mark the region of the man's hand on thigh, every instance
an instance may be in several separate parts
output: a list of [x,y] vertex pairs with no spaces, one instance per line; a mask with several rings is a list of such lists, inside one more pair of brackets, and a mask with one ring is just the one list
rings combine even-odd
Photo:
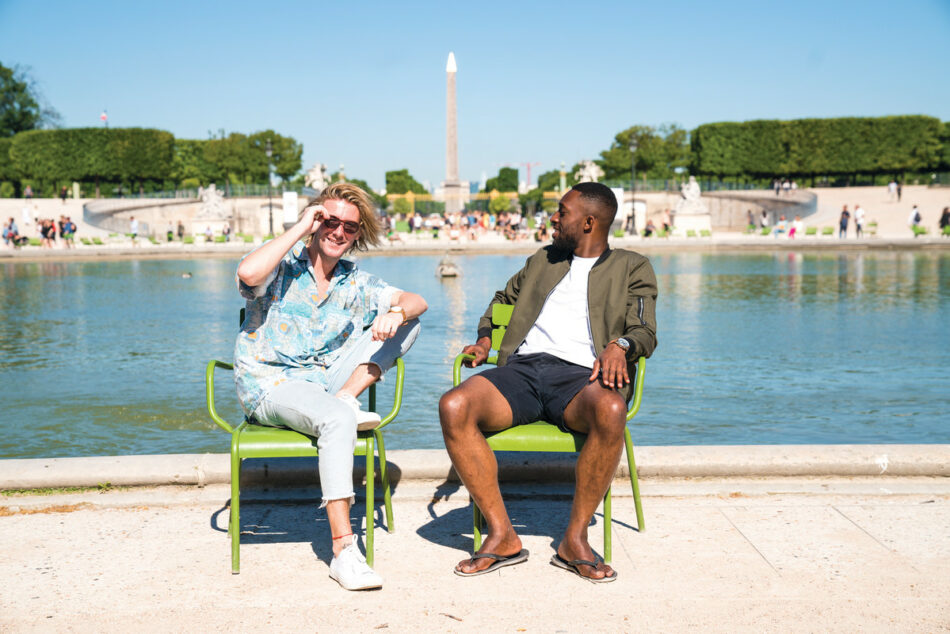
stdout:
[[616,425],[619,421],[613,420],[619,415],[625,421],[626,403],[618,391],[604,386],[601,381],[595,381],[583,388],[571,401],[564,410],[564,423],[573,431],[588,434],[595,425]]

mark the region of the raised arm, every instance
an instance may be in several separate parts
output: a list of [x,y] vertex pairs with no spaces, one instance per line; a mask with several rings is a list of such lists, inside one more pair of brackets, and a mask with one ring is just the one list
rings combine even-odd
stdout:
[[281,235],[263,245],[244,258],[240,264],[237,271],[238,278],[247,285],[251,287],[256,287],[264,283],[283,258],[298,241],[315,232],[319,228],[324,210],[323,205],[313,205],[305,209],[303,216],[297,223]]

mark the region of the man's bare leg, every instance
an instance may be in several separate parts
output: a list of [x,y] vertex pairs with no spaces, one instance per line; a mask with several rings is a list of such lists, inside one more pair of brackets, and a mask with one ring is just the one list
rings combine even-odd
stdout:
[[378,380],[381,375],[381,371],[378,365],[374,363],[365,363],[357,366],[341,388],[336,394],[348,394],[356,398],[365,390]]
[[[497,461],[482,432],[506,429],[512,425],[512,412],[506,400],[486,378],[474,376],[443,395],[438,404],[445,445],[458,475],[478,506],[488,525],[488,531],[479,552],[507,556],[519,553],[523,546],[512,526],[501,496],[497,473]],[[485,569],[493,563],[492,559],[466,560],[456,565],[456,570],[469,573]]]
[[[565,560],[594,560],[594,553],[588,542],[588,526],[616,471],[623,446],[623,432],[626,421],[626,403],[617,391],[602,387],[598,381],[583,388],[568,405],[564,413],[565,421],[570,428],[588,435],[575,467],[576,477],[575,493],[568,525],[556,552]],[[595,569],[588,566],[579,566],[582,575],[594,578],[602,578],[613,574],[612,568],[601,562]]]

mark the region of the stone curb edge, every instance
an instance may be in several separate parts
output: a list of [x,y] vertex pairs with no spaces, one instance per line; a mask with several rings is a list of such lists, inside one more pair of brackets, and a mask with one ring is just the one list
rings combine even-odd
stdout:
[[[765,477],[816,476],[950,476],[950,445],[772,445],[738,446],[646,446],[635,449],[639,477],[719,477],[742,476]],[[114,486],[150,486],[176,484],[201,486],[229,482],[229,456],[225,454],[152,455],[33,459],[0,459],[0,489],[30,489],[75,486],[96,486],[107,483]],[[500,478],[506,481],[572,481],[575,458],[569,454],[500,453],[498,457]],[[387,454],[391,480],[457,480],[445,450],[390,450]],[[315,459],[259,459],[247,461],[242,470],[242,484],[299,485],[317,481]],[[622,458],[617,477],[627,477],[626,459]],[[357,459],[355,477],[362,479],[362,460]]]

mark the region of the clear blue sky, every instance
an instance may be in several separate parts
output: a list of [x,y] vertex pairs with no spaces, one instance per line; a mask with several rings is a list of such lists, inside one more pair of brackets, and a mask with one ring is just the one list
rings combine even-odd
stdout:
[[926,114],[950,121],[950,4],[947,0],[751,2],[314,2],[148,2],[100,0],[94,3],[0,0],[0,63],[29,66],[48,102],[62,114],[65,126],[98,126],[100,112],[107,107],[111,125],[165,128],[181,138],[203,138],[220,129],[249,133],[269,127],[303,142],[305,169],[318,160],[381,188],[386,169],[408,168],[416,178],[436,185],[445,175],[445,64],[449,50],[457,56],[459,155],[461,177],[472,180],[494,175],[502,164],[538,162],[531,175],[597,156],[620,130],[634,124],[676,123],[688,128],[712,121],[857,115]]

